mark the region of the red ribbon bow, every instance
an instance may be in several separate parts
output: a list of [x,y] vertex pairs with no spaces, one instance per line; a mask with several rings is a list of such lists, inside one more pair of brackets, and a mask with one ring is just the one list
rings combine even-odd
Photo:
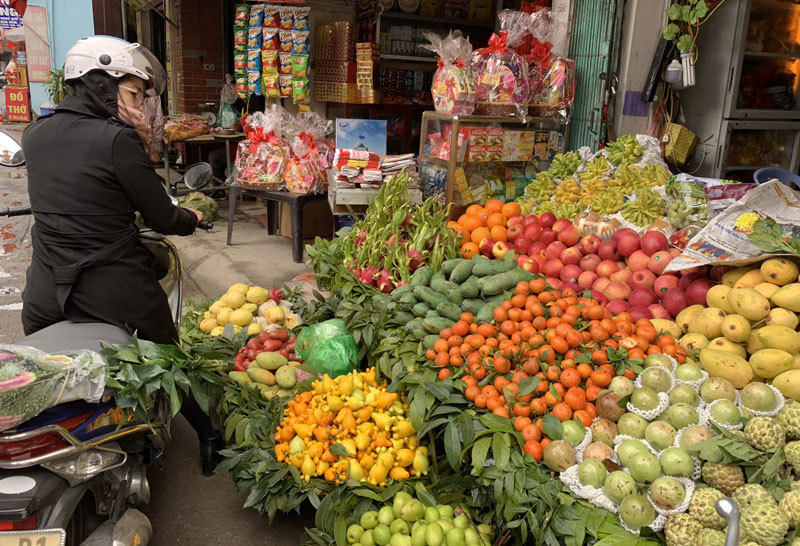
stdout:
[[488,42],[488,47],[480,49],[479,52],[481,54],[486,54],[496,52],[501,52],[507,50],[507,31],[499,31],[499,35],[493,33]]
[[548,42],[541,42],[536,38],[532,38],[531,51],[526,60],[530,63],[536,63],[543,64],[549,61],[550,50],[553,48],[552,44]]
[[264,142],[272,144],[280,144],[280,138],[275,135],[273,131],[265,132],[263,127],[256,127],[247,133],[247,138],[250,142],[249,152],[254,154],[260,143]]
[[[459,68],[463,68],[463,63],[461,59],[457,57],[453,64],[457,67]],[[442,68],[445,64],[441,58],[439,58],[437,65],[438,68]]]
[[302,132],[298,134],[298,139],[306,146],[308,150],[301,158],[305,158],[317,153],[318,153],[317,147],[314,142],[314,138],[312,134],[307,132]]

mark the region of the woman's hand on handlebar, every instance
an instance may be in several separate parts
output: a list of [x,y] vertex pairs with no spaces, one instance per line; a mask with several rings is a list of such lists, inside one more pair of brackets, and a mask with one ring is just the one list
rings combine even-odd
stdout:
[[203,218],[203,213],[200,211],[192,208],[186,207],[185,208],[195,214],[197,218],[198,225]]

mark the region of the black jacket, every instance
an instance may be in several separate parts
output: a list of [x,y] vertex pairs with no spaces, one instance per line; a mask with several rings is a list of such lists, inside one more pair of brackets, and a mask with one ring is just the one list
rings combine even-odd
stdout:
[[[138,133],[129,125],[94,111],[90,103],[76,96],[68,96],[58,107],[55,113],[39,120],[25,131],[22,144],[28,171],[28,189],[35,222],[33,230],[33,257],[23,298],[23,324],[26,335],[64,319],[83,322],[100,320],[140,331],[140,337],[166,342],[174,333],[166,299],[149,267],[150,253],[136,240],[135,211],[140,212],[146,225],[162,234],[190,235],[196,227],[196,217],[191,211],[173,206],[160,181],[148,160]],[[96,259],[96,252],[108,249],[103,258]],[[85,262],[78,268],[61,267]],[[63,284],[71,285],[65,295]]]

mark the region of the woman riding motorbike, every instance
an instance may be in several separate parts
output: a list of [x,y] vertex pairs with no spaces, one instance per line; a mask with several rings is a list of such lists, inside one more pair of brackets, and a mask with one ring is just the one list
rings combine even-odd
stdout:
[[[150,163],[135,125],[148,88],[160,94],[165,86],[165,73],[159,62],[145,47],[112,37],[96,36],[80,40],[67,52],[64,73],[71,92],[51,115],[41,118],[24,132],[22,144],[27,163],[30,203],[35,222],[32,229],[33,255],[23,296],[22,323],[26,335],[61,321],[111,323],[152,342],[170,344],[179,339],[167,300],[150,265],[153,255],[139,242],[134,213],[139,212],[147,226],[162,234],[190,235],[203,217],[199,211],[174,206]],[[193,399],[186,399],[183,412],[200,437],[204,474],[211,474],[222,438]]]

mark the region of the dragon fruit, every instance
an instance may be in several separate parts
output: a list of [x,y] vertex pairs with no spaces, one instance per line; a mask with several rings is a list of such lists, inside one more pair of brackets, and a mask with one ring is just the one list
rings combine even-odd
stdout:
[[5,391],[17,388],[19,388],[34,382],[37,378],[36,374],[29,372],[22,372],[15,376],[1,381],[0,382],[0,391]]
[[409,267],[412,272],[416,270],[423,265],[424,256],[420,250],[414,249],[410,249],[408,252],[409,259],[410,257]]
[[277,303],[283,300],[284,299],[284,295],[282,291],[278,289],[270,289],[269,292],[270,298]]
[[376,279],[378,289],[382,292],[387,293],[391,292],[394,288],[394,284],[391,279],[391,276],[388,270],[384,269],[379,272],[379,273]]

